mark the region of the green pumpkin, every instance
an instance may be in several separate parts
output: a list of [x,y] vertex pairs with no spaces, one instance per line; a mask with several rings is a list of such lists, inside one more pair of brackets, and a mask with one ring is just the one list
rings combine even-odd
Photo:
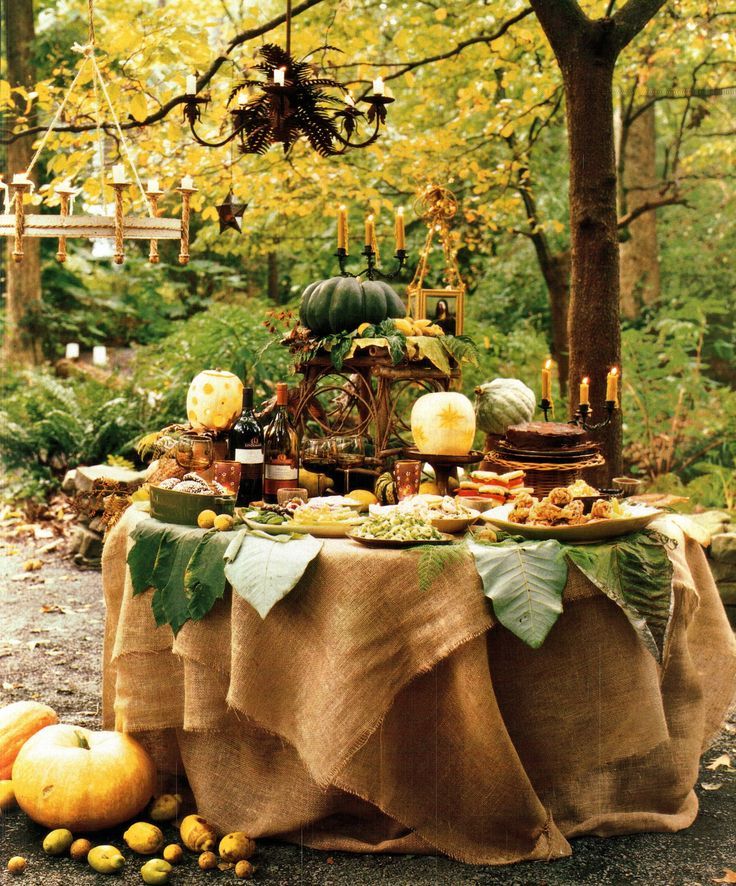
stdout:
[[406,316],[405,305],[395,291],[383,281],[367,280],[361,282],[358,278],[338,276],[311,284],[302,294],[300,306],[300,322],[315,333],[321,335],[354,330],[363,322],[377,324],[388,318],[397,318]]

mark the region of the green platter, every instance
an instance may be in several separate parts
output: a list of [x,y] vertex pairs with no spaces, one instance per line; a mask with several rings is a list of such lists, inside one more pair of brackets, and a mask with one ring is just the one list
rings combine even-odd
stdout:
[[197,494],[164,489],[152,485],[149,490],[150,494],[150,512],[152,517],[162,522],[184,525],[196,526],[199,513],[203,510],[209,509],[218,514],[225,514],[234,515],[235,495]]

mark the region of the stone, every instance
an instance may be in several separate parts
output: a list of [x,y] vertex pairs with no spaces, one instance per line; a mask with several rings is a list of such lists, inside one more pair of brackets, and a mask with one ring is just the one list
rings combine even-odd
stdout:
[[71,469],[66,472],[61,487],[62,491],[71,496],[76,490],[76,477],[77,473],[76,469]]
[[727,532],[713,535],[711,542],[711,556],[713,560],[719,563],[723,563],[736,564],[736,532]]
[[130,469],[111,465],[99,464],[101,465],[85,466],[77,468],[76,483],[76,489],[81,492],[88,492],[92,490],[94,482],[102,479],[129,484],[135,487],[142,485],[145,479],[145,471],[138,472]]
[[718,583],[718,591],[725,606],[736,606],[736,581],[732,582],[722,583]]
[[718,585],[723,582],[736,582],[736,564],[719,561],[711,561],[711,569],[714,579]]

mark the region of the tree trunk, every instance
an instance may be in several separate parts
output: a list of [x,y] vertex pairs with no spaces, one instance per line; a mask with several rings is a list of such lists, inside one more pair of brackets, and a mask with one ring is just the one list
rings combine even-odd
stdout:
[[551,353],[557,365],[560,395],[565,398],[568,388],[569,362],[568,325],[570,285],[570,253],[566,252],[552,255],[543,271],[548,290],[551,310],[551,332],[552,336]]
[[[7,286],[5,296],[6,311],[5,324],[5,340],[3,344],[3,359],[6,365],[29,365],[40,362],[43,358],[38,327],[41,304],[41,265],[39,240],[28,238],[23,243],[24,258],[21,262],[12,261],[13,239],[8,237],[5,253]],[[8,80],[12,86],[32,87],[36,80],[31,59],[31,51],[34,37],[33,14],[33,0],[12,0],[5,4],[5,42]],[[6,179],[11,180],[14,173],[26,170],[33,154],[31,138],[21,138],[7,146]],[[26,103],[19,99],[21,107]]]
[[271,251],[268,254],[268,282],[267,286],[269,299],[278,304],[282,302],[279,283],[278,253]]
[[[621,308],[623,315],[629,318],[637,317],[643,304],[651,304],[660,297],[660,272],[658,248],[656,212],[652,210],[641,215],[629,224],[626,237],[621,243],[620,249],[621,263]],[[626,131],[622,141],[622,155],[619,159],[622,172],[620,186],[622,199],[621,211],[622,215],[635,209],[655,196],[652,190],[657,181],[656,160],[655,107],[651,105],[628,125],[623,122]]]
[[[567,103],[566,107],[570,158],[571,287],[568,329],[570,348],[569,386],[571,407],[577,408],[580,380],[586,376],[590,378],[590,396],[594,422],[602,420],[607,373],[611,367],[621,365],[619,304],[619,256],[613,116],[613,74],[615,55],[595,51],[601,45],[595,41],[580,41],[563,68]],[[622,470],[620,412],[616,411],[613,422],[593,435],[600,442],[607,464],[604,474],[609,478]]]

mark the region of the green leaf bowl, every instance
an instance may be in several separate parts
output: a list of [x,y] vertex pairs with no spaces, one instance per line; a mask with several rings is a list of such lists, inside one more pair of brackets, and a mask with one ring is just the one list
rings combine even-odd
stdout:
[[162,522],[196,526],[199,513],[204,510],[209,509],[216,513],[234,515],[235,495],[196,494],[165,489],[155,486],[150,486],[150,512],[152,517]]

